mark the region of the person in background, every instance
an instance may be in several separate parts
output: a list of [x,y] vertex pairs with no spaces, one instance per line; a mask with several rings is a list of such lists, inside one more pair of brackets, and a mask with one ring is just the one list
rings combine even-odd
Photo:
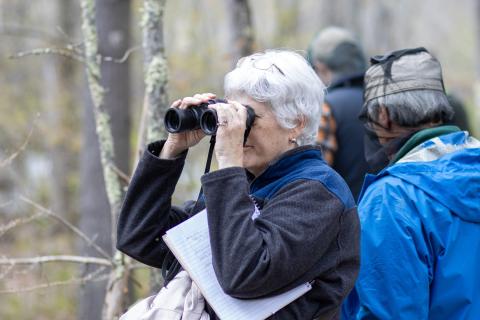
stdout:
[[328,85],[325,101],[322,112],[317,139],[317,143],[322,146],[325,159],[346,181],[350,188],[355,199],[358,199],[363,180],[368,168],[364,155],[363,141],[364,137],[364,129],[358,118],[363,102],[363,81],[366,64],[363,52],[359,44],[350,32],[344,29],[336,27],[330,27],[321,31],[312,41],[308,50],[308,59],[321,80]]
[[365,82],[364,105],[361,113],[370,143],[366,146],[369,163],[381,170],[377,175],[368,175],[359,202],[359,212],[361,224],[361,270],[355,287],[344,306],[343,319],[479,319],[480,313],[480,165],[480,142],[455,126],[445,124],[451,122],[453,111],[445,93],[440,63],[423,47],[398,51],[371,58],[372,66],[366,71]]
[[[207,212],[213,265],[219,283],[225,292],[234,297],[248,299],[279,294],[306,282],[312,282],[311,290],[273,315],[270,319],[335,319],[339,317],[342,302],[353,287],[359,268],[359,224],[355,202],[345,181],[323,161],[320,148],[314,145],[325,87],[303,57],[291,51],[281,50],[270,50],[242,58],[234,69],[225,76],[224,87],[227,100],[210,105],[218,114],[215,151],[219,169],[201,176],[203,195],[197,202],[181,206],[172,206],[171,198],[183,167],[188,150],[206,136],[201,129],[169,134],[167,139],[150,144],[139,163],[127,192],[118,223],[117,249],[150,266],[166,269],[170,275],[178,272],[177,264],[161,238],[166,230],[206,208]],[[213,94],[198,94],[174,101],[172,107],[182,109],[193,108],[217,97]],[[256,117],[245,141],[247,105],[253,109]],[[213,310],[207,310],[213,320],[217,318]]]

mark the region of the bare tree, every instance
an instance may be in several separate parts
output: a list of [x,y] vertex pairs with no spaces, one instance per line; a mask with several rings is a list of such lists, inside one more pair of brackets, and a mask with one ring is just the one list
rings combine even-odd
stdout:
[[360,34],[362,13],[362,9],[365,5],[366,1],[358,0],[342,0],[332,1],[324,0],[322,2],[319,22],[320,21],[322,23],[322,27],[333,26],[339,26],[348,29],[356,34]]
[[[117,213],[119,203],[114,204],[117,208],[111,208],[112,203],[107,196],[105,181],[102,174],[105,159],[100,156],[101,148],[113,147],[108,164],[113,170],[128,172],[130,151],[129,137],[130,129],[129,96],[129,59],[118,63],[112,60],[122,58],[129,48],[130,8],[130,0],[96,0],[96,28],[98,32],[98,55],[104,58],[100,66],[101,76],[100,83],[105,90],[100,112],[96,111],[99,106],[93,106],[88,93],[85,100],[89,102],[85,109],[83,130],[84,136],[84,143],[81,158],[80,228],[91,237],[96,239],[101,247],[108,252],[114,252]],[[103,309],[107,283],[103,282],[91,282],[85,285],[80,292],[78,314],[80,319],[100,319]],[[108,116],[109,122],[101,125],[110,127],[98,130],[99,118]],[[91,247],[83,245],[81,251],[83,255],[93,255]],[[98,139],[105,139],[105,133],[101,134],[101,130],[110,130],[112,141],[103,141]],[[89,264],[83,271],[88,274],[98,267]],[[105,57],[112,58],[105,62]],[[119,185],[114,188],[123,187]],[[86,42],[86,46],[91,45]]]
[[344,20],[343,16],[344,10],[342,10],[344,6],[344,1],[341,0],[337,1],[322,1],[321,11],[320,13],[321,19],[324,23],[326,27],[331,25],[344,27]]
[[[71,263],[102,266],[100,268],[80,278],[74,278],[69,280],[56,282],[49,282],[35,286],[1,290],[0,294],[11,293],[26,292],[44,288],[49,288],[62,285],[77,284],[83,284],[90,281],[100,281],[105,278],[104,269],[112,266],[112,260],[108,254],[86,235],[61,215],[46,208],[24,196],[20,195],[18,200],[30,206],[35,210],[35,214],[26,217],[18,218],[0,226],[0,237],[13,229],[36,220],[45,219],[50,219],[58,223],[81,239],[101,257],[62,255],[57,255],[23,258],[16,258],[0,257],[0,264],[1,269],[0,279],[9,276],[15,267],[25,265],[40,265],[54,263]],[[6,266],[5,270],[2,269]]]
[[[85,57],[88,83],[94,107],[95,126],[98,138],[103,175],[110,209],[110,219],[111,225],[110,232],[112,245],[116,244],[116,224],[118,213],[123,195],[123,190],[118,173],[118,169],[115,164],[115,158],[114,143],[110,119],[105,103],[105,91],[101,83],[101,59],[98,48],[98,39],[96,25],[96,10],[94,0],[81,0],[82,12],[82,29],[84,37],[85,47]],[[124,307],[124,300],[122,299],[123,288],[125,288],[125,278],[126,272],[122,265],[118,260],[114,260],[114,267],[110,274],[102,317],[104,319],[112,319],[120,314]],[[117,254],[115,256],[120,256],[119,260],[121,261],[121,255]]]
[[[97,35],[95,27],[95,3],[91,0],[82,0],[83,18],[82,28],[85,41],[85,58],[87,65],[87,73],[90,90],[93,99],[96,128],[100,145],[103,173],[111,211],[112,227],[112,243],[117,242],[114,236],[116,229],[115,225],[122,195],[122,190],[118,175],[118,169],[113,162],[115,157],[112,135],[108,115],[105,109],[104,90],[100,83],[100,62],[97,44]],[[146,53],[146,92],[145,96],[147,115],[141,118],[146,125],[146,141],[155,140],[162,136],[163,132],[161,125],[163,117],[167,104],[166,92],[167,74],[166,60],[163,54],[163,36],[162,19],[165,4],[165,0],[144,0],[144,16],[142,20],[142,25],[144,29],[144,49]],[[127,287],[127,281],[130,270],[129,260],[117,251],[114,260],[114,267],[110,274],[102,317],[104,319],[112,319],[118,316],[125,308],[125,296],[124,292]]]
[[[74,124],[80,113],[75,108],[74,96],[75,78],[77,70],[74,59],[65,58],[47,57],[42,65],[44,77],[44,89],[42,93],[47,111],[46,119],[50,128],[55,128],[54,132],[62,134],[51,135],[47,140],[51,156],[53,176],[51,180],[51,206],[53,210],[69,217],[73,217],[73,201],[68,182],[72,175],[72,172],[77,173],[78,161],[73,155],[71,144],[71,136],[78,127]],[[57,44],[61,41],[72,41],[75,35],[77,26],[73,15],[77,9],[74,1],[58,1],[52,4],[54,10],[47,17],[57,22],[58,39],[53,43]]]
[[[163,126],[163,120],[168,104],[167,83],[168,85],[168,72],[167,61],[165,55],[165,50],[163,24],[163,17],[165,8],[166,0],[144,0],[142,21],[144,62],[145,82],[145,87],[144,102],[140,121],[139,138],[137,144],[136,158],[133,164],[136,166],[139,157],[144,151],[146,144],[162,138],[166,135]],[[162,283],[161,276],[159,270],[151,269],[151,291],[157,291]]]
[[[129,259],[113,249],[116,239],[116,223],[125,185],[130,178],[123,172],[128,170],[128,160],[129,156],[128,141],[129,124],[127,118],[117,117],[118,114],[128,115],[128,71],[126,62],[130,51],[128,48],[128,23],[129,1],[118,1],[116,11],[108,6],[115,4],[104,0],[98,7],[99,17],[107,11],[115,16],[114,22],[104,18],[98,25],[96,21],[97,8],[94,0],[81,0],[82,13],[83,51],[76,45],[69,45],[63,48],[40,48],[18,54],[17,57],[46,54],[57,54],[77,59],[85,64],[93,112],[87,113],[86,123],[91,125],[94,139],[89,140],[93,148],[85,149],[84,164],[98,164],[98,169],[87,167],[97,176],[100,171],[104,177],[97,182],[103,187],[93,192],[97,199],[104,199],[104,203],[99,202],[94,206],[82,209],[93,214],[81,224],[88,232],[84,233],[56,214],[27,199],[26,201],[42,212],[33,216],[15,220],[0,226],[0,236],[12,228],[35,220],[42,216],[54,217],[60,220],[86,242],[86,252],[93,256],[47,256],[28,258],[1,258],[0,266],[8,266],[7,271],[0,273],[2,277],[7,274],[16,266],[27,264],[42,264],[55,262],[80,263],[86,266],[85,275],[81,278],[54,284],[59,285],[70,283],[84,284],[93,281],[103,281],[108,277],[108,284],[102,283],[87,295],[90,301],[82,300],[88,308],[78,310],[82,319],[100,318],[99,311],[103,304],[102,319],[116,319],[124,310],[128,275],[132,266]],[[163,55],[163,38],[153,37],[151,41],[146,43],[146,48],[151,55],[151,60],[146,69],[147,97],[152,111],[156,112],[158,120],[158,107],[165,109],[166,93],[166,61]],[[145,1],[145,16],[143,20],[146,34],[154,32],[162,31],[162,17],[165,1]],[[156,139],[161,136],[162,132],[157,131],[157,122],[154,118],[147,126],[149,139]],[[10,164],[25,147],[26,142],[19,150],[2,161],[2,166]],[[123,141],[115,142],[113,132],[114,128],[123,134]],[[156,51],[149,46],[157,45],[160,40],[162,50]],[[27,289],[33,290],[50,286],[46,284]],[[116,154],[120,154],[123,161],[115,161]],[[98,214],[102,206],[105,210],[103,216]],[[91,204],[91,198],[82,202]],[[117,79],[126,79],[120,84]],[[104,219],[104,224],[99,223],[99,219]],[[88,188],[95,190],[92,183]],[[99,48],[99,39],[103,41]],[[123,94],[119,99],[119,90]],[[101,152],[95,154],[95,148]],[[97,293],[100,287],[101,295]],[[102,256],[98,258],[93,255]]]
[[[92,102],[86,94],[89,103],[85,109],[84,124],[84,144],[81,165],[81,195],[80,208],[82,213],[80,223],[82,230],[91,237],[96,239],[101,247],[108,252],[112,253],[114,242],[112,235],[115,231],[116,213],[109,214],[111,210],[106,191],[106,185],[101,173],[103,169],[101,160],[99,139],[103,135],[96,133],[98,124],[95,120]],[[112,170],[128,171],[129,147],[129,71],[128,60],[121,63],[108,61],[101,64],[102,85],[106,88],[103,101],[104,115],[108,115],[110,128],[102,130],[111,130],[113,147]],[[129,42],[129,27],[130,1],[104,1],[97,1],[97,21],[99,49],[97,53],[103,57],[119,58],[128,50]],[[103,308],[107,282],[88,283],[80,293],[78,313],[80,319],[99,319]],[[81,250],[84,255],[92,255],[92,249],[87,246],[83,246]],[[96,266],[86,266],[84,272],[89,274]]]
[[166,0],[144,0],[143,5],[143,15],[141,24],[143,31],[144,68],[145,76],[145,91],[143,108],[140,123],[139,137],[137,145],[137,158],[135,161],[135,165],[146,144],[164,137],[165,133],[163,126],[163,120],[165,112],[168,107],[167,85],[168,81],[168,70],[164,50],[163,17]]
[[247,0],[227,0],[227,14],[230,25],[230,42],[229,46],[231,49],[231,60],[234,64],[240,58],[250,54],[253,52],[254,40],[254,35],[250,8]]
[[286,45],[287,47],[291,47],[292,43],[288,43],[288,39],[293,39],[295,38],[290,36],[298,34],[299,24],[300,5],[298,1],[292,0],[281,0],[276,2],[279,4],[275,6],[275,11],[274,11],[276,23],[275,34],[275,43]]

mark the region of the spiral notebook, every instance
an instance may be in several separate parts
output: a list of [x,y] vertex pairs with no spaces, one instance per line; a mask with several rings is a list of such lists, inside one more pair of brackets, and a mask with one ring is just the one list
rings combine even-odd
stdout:
[[204,210],[173,228],[167,231],[163,238],[164,241],[176,257],[182,266],[189,274],[192,279],[198,286],[204,297],[220,319],[225,320],[257,320],[265,319],[304,294],[311,289],[311,285],[308,283],[303,284],[284,293],[278,295],[265,298],[253,299],[238,299],[225,294],[219,284],[213,269],[206,210]]

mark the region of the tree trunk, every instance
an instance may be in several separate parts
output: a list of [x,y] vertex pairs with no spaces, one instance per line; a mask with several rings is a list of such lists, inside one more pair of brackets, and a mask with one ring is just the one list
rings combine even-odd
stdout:
[[364,5],[365,1],[357,0],[339,0],[333,1],[323,0],[321,7],[320,21],[322,21],[322,28],[332,26],[336,26],[345,28],[357,35],[361,33],[362,9]]
[[[144,151],[146,144],[165,137],[165,130],[163,126],[163,120],[166,110],[169,107],[167,90],[168,78],[168,72],[167,63],[164,52],[163,18],[166,0],[144,0],[142,21],[143,37],[143,42],[145,81],[145,88],[144,103],[141,118],[137,146],[136,158],[134,163],[135,167],[140,156]],[[156,269],[152,269],[151,276],[151,291],[154,292],[158,291],[163,282],[160,274],[160,270]]]
[[72,90],[65,91],[61,90],[63,80],[58,73],[57,66],[58,61],[53,57],[46,57],[42,65],[43,84],[42,97],[42,103],[45,107],[46,111],[46,115],[45,120],[48,127],[57,134],[51,135],[47,135],[44,140],[45,146],[51,156],[52,168],[52,177],[49,181],[50,189],[50,200],[53,211],[63,216],[67,216],[69,203],[68,198],[69,194],[68,189],[68,181],[67,181],[72,163],[69,163],[68,154],[64,144],[67,140],[62,137],[68,136],[64,129],[63,125],[66,121],[66,110],[67,106],[60,103],[66,92],[72,92]]
[[377,12],[376,13],[377,17],[375,20],[377,23],[375,30],[377,31],[375,37],[377,43],[381,44],[378,48],[378,52],[385,53],[391,51],[395,49],[393,35],[395,34],[393,24],[393,16],[391,10],[389,10],[388,4],[382,3],[376,7]]
[[293,39],[298,34],[299,24],[300,5],[299,5],[298,1],[292,0],[280,0],[276,2],[275,9],[273,13],[274,18],[273,18],[276,22],[275,30],[274,43],[280,44],[280,46],[290,47],[294,46],[289,41],[289,39]]
[[[53,211],[70,219],[73,218],[73,209],[70,189],[68,181],[72,174],[77,172],[78,160],[72,156],[71,140],[77,127],[70,125],[81,115],[76,111],[74,103],[75,81],[75,62],[70,59],[54,57],[46,57],[42,67],[45,81],[42,93],[44,104],[46,108],[46,119],[48,127],[52,129],[53,134],[48,135],[45,140],[46,146],[51,156],[52,165],[51,194],[51,207]],[[55,1],[45,17],[52,26],[59,26],[66,37],[73,37],[75,33],[75,19],[73,15],[77,9],[73,1]]]
[[248,4],[248,0],[227,0],[227,19],[230,24],[230,42],[229,46],[231,49],[231,62],[234,64],[242,57],[253,53],[254,37],[250,9]]
[[[110,116],[110,122],[113,138],[115,154],[114,162],[118,169],[125,173],[129,173],[130,145],[129,141],[130,127],[130,79],[129,60],[127,59],[121,63],[110,61],[104,61],[101,65],[102,85],[106,90],[104,104],[107,112]],[[110,57],[119,60],[124,56],[130,46],[130,37],[129,33],[130,25],[130,0],[97,0],[97,22],[99,53],[102,57]]]
[[[80,202],[79,207],[81,214],[79,224],[80,228],[84,233],[92,238],[101,248],[110,253],[112,245],[110,234],[110,208],[106,192],[105,183],[103,178],[98,139],[96,133],[93,104],[87,90],[84,94],[85,107],[84,111],[82,132],[83,140],[82,151],[80,157]],[[80,288],[78,310],[78,319],[83,320],[96,319],[100,319],[104,302],[107,283],[105,280],[98,282],[90,282]],[[82,255],[94,256],[98,253],[90,247],[86,246],[84,242],[80,242],[80,251]],[[85,266],[82,271],[85,274],[91,273],[96,266]]]
[[[85,44],[85,56],[87,64],[87,77],[93,104],[86,112],[86,136],[90,139],[85,141],[88,148],[84,152],[85,157],[82,162],[83,182],[82,209],[82,226],[87,234],[97,238],[102,247],[113,253],[116,240],[116,226],[117,218],[123,196],[123,189],[117,173],[118,169],[128,173],[129,145],[129,112],[128,108],[129,94],[129,82],[128,60],[120,64],[112,62],[101,64],[100,54],[120,59],[128,49],[129,40],[130,0],[97,0],[97,13],[94,0],[82,0],[83,31]],[[124,310],[123,281],[118,281],[118,274],[122,275],[121,255],[112,271],[105,296],[105,283],[92,285],[90,292],[84,295],[84,301],[80,310],[82,319],[113,319]]]
[[323,27],[334,26],[344,27],[343,20],[340,2],[342,0],[332,1],[325,0],[322,2],[320,15],[321,19],[324,23]]
[[144,0],[142,23],[143,35],[143,43],[145,78],[145,88],[144,103],[140,121],[139,138],[137,144],[137,158],[134,163],[137,164],[138,158],[143,152],[145,145],[156,140],[162,139],[165,135],[163,123],[165,112],[169,105],[167,92],[168,74],[167,63],[164,52],[163,17],[166,0]]

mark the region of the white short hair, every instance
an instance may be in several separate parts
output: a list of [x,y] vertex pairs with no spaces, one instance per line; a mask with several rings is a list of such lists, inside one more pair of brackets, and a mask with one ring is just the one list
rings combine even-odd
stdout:
[[240,59],[236,68],[225,75],[224,86],[225,95],[230,98],[240,95],[246,95],[259,102],[267,103],[271,108],[281,126],[288,129],[294,128],[300,119],[305,119],[305,128],[297,139],[298,145],[315,144],[323,102],[325,87],[309,64],[300,54],[287,50],[267,50]]

